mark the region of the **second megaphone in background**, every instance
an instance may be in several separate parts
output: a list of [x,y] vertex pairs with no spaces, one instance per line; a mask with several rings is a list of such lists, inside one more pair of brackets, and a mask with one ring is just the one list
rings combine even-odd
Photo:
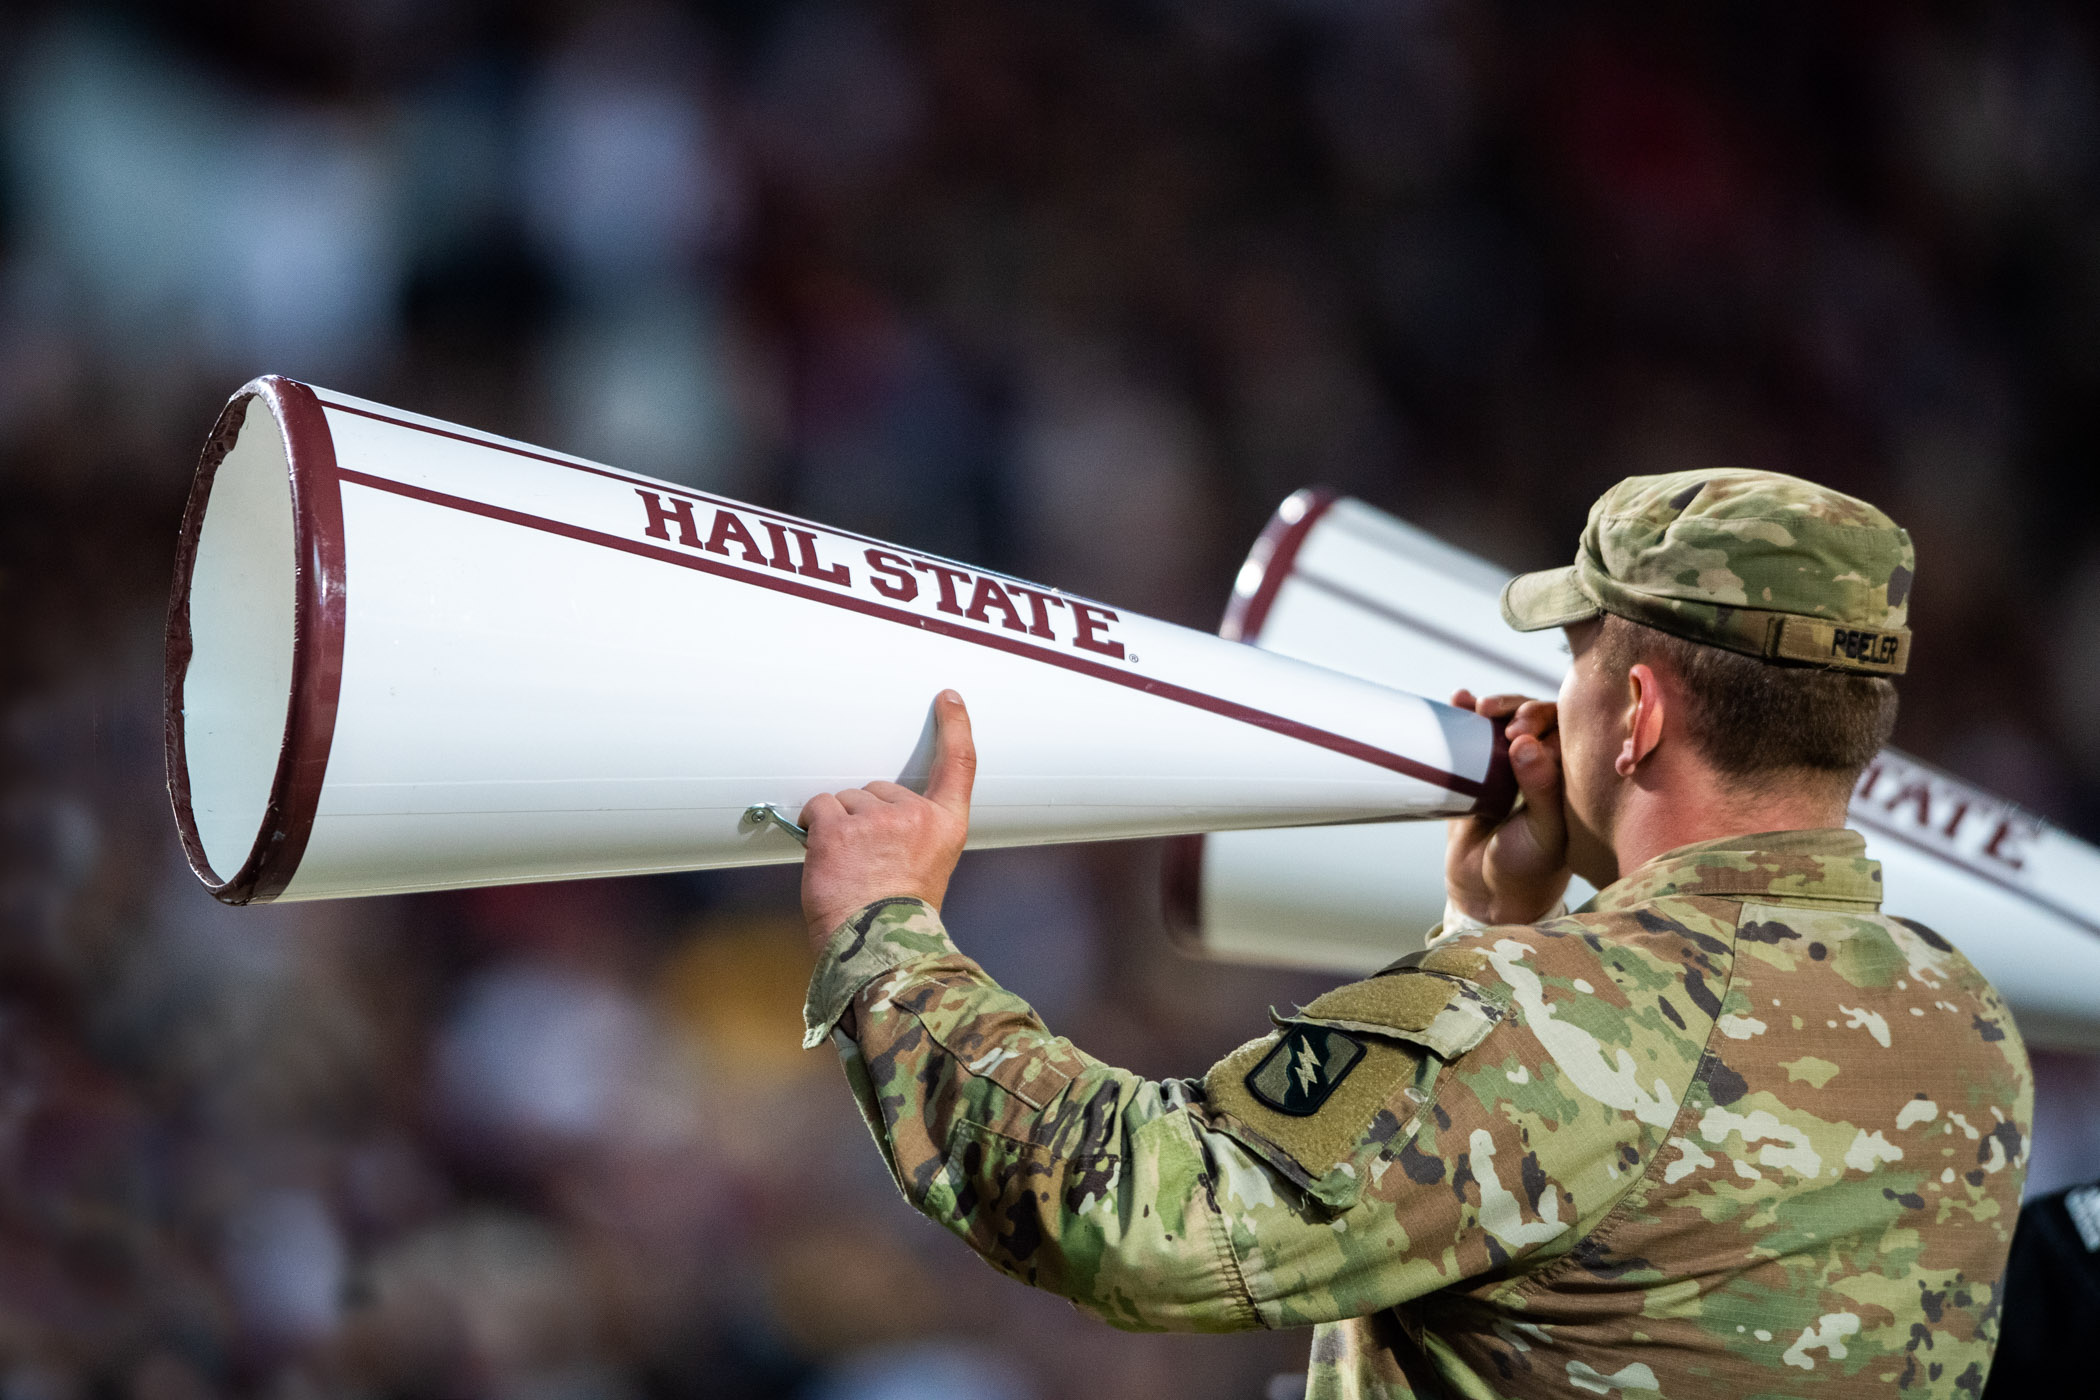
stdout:
[[[1558,632],[1514,633],[1502,620],[1498,600],[1509,573],[1361,502],[1303,490],[1284,502],[1244,565],[1220,634],[1278,654],[1445,694],[1458,688],[1552,695],[1569,662]],[[2031,1046],[2100,1049],[2100,851],[2003,799],[1888,748],[1865,771],[1851,800],[1849,824],[1865,833],[1869,854],[1881,862],[1891,913],[1916,916],[1956,942],[2006,995]],[[1237,831],[1171,843],[1167,865],[1166,916],[1195,950],[1220,958],[1360,975],[1422,946],[1424,933],[1442,916],[1444,831],[1428,827],[1361,827],[1332,830]],[[1591,893],[1578,879],[1568,901],[1577,906]]]
[[304,899],[789,861],[801,850],[766,807],[791,815],[813,794],[883,778],[914,783],[930,762],[930,699],[951,686],[970,703],[980,755],[971,844],[979,847],[1505,811],[1514,793],[1499,737],[1485,720],[1411,695],[1017,579],[285,379],[260,378],[234,395],[203,452],[184,522],[168,634],[167,729],[170,792],[192,868],[222,901]]

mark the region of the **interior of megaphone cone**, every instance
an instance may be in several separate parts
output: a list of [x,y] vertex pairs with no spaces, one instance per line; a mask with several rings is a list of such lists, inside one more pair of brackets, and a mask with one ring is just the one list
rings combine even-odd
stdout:
[[[170,618],[170,783],[194,864],[201,858],[209,884],[234,882],[257,852],[283,755],[295,665],[298,574],[295,507],[286,435],[266,399],[252,394],[230,406],[199,469]],[[187,658],[178,655],[186,635]]]

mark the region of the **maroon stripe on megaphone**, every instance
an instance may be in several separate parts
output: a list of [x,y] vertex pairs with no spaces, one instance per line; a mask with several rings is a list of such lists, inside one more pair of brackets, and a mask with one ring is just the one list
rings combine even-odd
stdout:
[[1486,782],[1476,781],[1342,735],[1217,696],[1029,644],[801,582],[793,577],[747,570],[711,558],[679,552],[571,524],[346,468],[339,474],[343,481],[426,503],[674,565],[1005,652],[1259,727],[1476,799],[1476,806],[1487,807],[1498,796],[1497,769],[1492,766]]

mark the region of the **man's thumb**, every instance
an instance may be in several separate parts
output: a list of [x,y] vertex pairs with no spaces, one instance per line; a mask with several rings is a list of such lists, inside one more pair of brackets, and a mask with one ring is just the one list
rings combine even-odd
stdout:
[[936,727],[935,754],[926,794],[929,800],[967,819],[977,764],[977,758],[969,714],[959,694],[947,689],[935,698],[934,705]]

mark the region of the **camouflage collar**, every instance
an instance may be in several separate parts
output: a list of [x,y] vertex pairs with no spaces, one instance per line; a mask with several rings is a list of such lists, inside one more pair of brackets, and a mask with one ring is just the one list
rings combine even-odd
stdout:
[[1883,894],[1880,864],[1866,856],[1864,837],[1842,827],[1735,836],[1681,847],[1657,857],[1598,893],[1583,912],[1623,909],[1670,895],[1765,899],[1792,904],[1878,908]]

